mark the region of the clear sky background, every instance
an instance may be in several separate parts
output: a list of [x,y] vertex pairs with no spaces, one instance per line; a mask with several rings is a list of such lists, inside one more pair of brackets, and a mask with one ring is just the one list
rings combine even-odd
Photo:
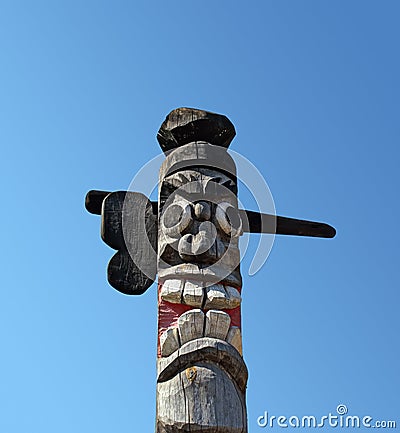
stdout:
[[[141,167],[161,152],[154,135],[170,110],[184,105],[227,114],[238,132],[230,147],[255,163],[271,189],[278,214],[327,222],[337,227],[337,238],[329,240],[277,236],[267,264],[254,277],[247,276],[251,256],[243,259],[243,323],[244,357],[250,372],[247,394],[249,433],[262,431],[255,420],[267,410],[271,415],[324,415],[336,411],[337,404],[346,404],[350,414],[400,422],[399,318],[399,103],[400,97],[399,24],[400,4],[396,1],[223,1],[0,1],[0,59],[1,230],[0,371],[0,433],[104,433],[153,432],[155,415],[157,305],[155,284],[140,297],[127,297],[110,288],[106,280],[106,266],[113,253],[99,237],[100,218],[86,212],[83,200],[88,189],[124,190]],[[248,207],[244,190],[239,196]]]

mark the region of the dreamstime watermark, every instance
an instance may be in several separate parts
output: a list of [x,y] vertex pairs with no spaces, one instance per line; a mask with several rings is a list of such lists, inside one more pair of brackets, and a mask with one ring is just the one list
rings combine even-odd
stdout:
[[312,415],[305,415],[301,417],[297,416],[281,416],[270,415],[266,410],[263,415],[262,415],[257,418],[257,423],[259,427],[263,428],[267,427],[272,428],[276,427],[283,428],[322,428],[326,427],[339,428],[387,428],[392,429],[396,428],[396,421],[392,420],[374,420],[372,416],[366,415],[361,416],[355,415],[349,415],[347,406],[343,404],[339,404],[336,409],[336,413],[331,413],[319,417]]

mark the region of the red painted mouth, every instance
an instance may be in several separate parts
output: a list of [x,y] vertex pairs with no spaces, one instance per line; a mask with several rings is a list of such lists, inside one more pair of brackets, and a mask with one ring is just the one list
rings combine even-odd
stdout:
[[[158,289],[159,315],[158,318],[158,345],[157,356],[161,358],[160,336],[169,329],[178,327],[178,320],[181,315],[195,308],[193,306],[185,305],[181,303],[173,303],[163,300],[161,296],[161,292],[163,285],[159,282]],[[236,327],[241,329],[241,308],[240,305],[238,307],[231,309],[226,309],[218,310],[229,315],[230,319],[230,327]],[[212,309],[200,308],[200,310],[206,313]],[[239,287],[239,294],[241,290]]]

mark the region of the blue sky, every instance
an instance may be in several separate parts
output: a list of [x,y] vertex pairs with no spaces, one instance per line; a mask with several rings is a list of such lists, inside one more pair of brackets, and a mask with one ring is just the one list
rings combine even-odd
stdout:
[[[395,1],[313,1],[203,2],[5,1],[0,2],[0,129],[2,192],[2,275],[0,311],[1,354],[0,433],[153,432],[155,415],[156,293],[154,285],[141,297],[127,297],[113,290],[106,281],[106,264],[114,252],[99,239],[99,218],[84,211],[84,196],[89,189],[124,190],[141,167],[161,152],[154,135],[170,110],[184,105],[227,114],[238,132],[230,148],[252,161],[267,180],[279,215],[329,222],[339,231],[335,240],[277,237],[266,265],[253,277],[247,275],[251,254],[243,259],[243,323],[244,357],[250,372],[247,394],[249,433],[262,431],[255,420],[266,411],[274,415],[325,415],[345,403],[352,415],[370,415],[376,420],[396,420],[399,426],[399,291],[398,255],[399,118],[399,3]],[[250,207],[250,199],[243,190],[241,201]]]

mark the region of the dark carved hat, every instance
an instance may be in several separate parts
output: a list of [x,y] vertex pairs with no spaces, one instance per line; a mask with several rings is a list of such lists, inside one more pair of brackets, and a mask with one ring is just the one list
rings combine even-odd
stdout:
[[168,153],[172,150],[192,142],[201,141],[217,146],[228,148],[236,133],[234,126],[226,116],[202,110],[191,108],[179,108],[170,112],[161,126],[157,135],[157,139],[164,153]]

